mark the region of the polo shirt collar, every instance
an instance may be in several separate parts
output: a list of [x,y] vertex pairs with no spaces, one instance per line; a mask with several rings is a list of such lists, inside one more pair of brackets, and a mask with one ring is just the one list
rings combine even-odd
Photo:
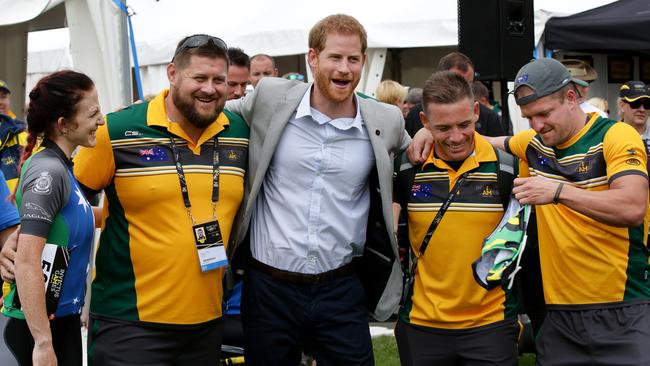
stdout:
[[[152,100],[149,102],[149,106],[147,112],[147,126],[158,126],[164,128],[173,134],[187,140],[190,145],[194,145],[189,137],[178,123],[169,120],[165,106],[165,99],[169,92],[169,90],[165,89]],[[225,129],[229,126],[229,120],[225,114],[222,111],[217,117],[202,133],[196,146],[200,146],[205,142],[213,137]]]
[[313,87],[313,83],[306,91],[301,100],[296,110],[296,114],[295,118],[297,119],[308,116],[321,125],[328,123],[340,130],[347,130],[352,128],[356,128],[361,131],[363,131],[363,121],[360,110],[358,95],[354,94],[356,109],[356,114],[354,118],[339,118],[333,119],[314,108],[310,106],[311,91]]
[[[480,163],[487,162],[496,161],[497,159],[494,149],[489,142],[482,137],[479,133],[475,132],[474,135],[474,143],[475,145],[474,150],[464,161],[457,173],[461,174],[465,171],[472,170],[479,166]],[[426,160],[422,165],[421,169],[423,170],[428,164],[432,164],[438,168],[450,170],[451,168],[445,161],[439,158],[435,157],[435,144]]]

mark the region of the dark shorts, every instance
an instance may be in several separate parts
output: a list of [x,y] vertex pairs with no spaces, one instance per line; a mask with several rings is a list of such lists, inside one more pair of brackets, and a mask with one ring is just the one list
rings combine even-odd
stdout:
[[[80,319],[79,315],[72,315],[55,319],[50,321],[50,329],[52,334],[53,346],[57,359],[59,365],[74,366],[82,366],[82,348]],[[4,335],[6,344],[16,359],[20,366],[32,366],[32,354],[34,342],[26,321],[21,319],[10,318],[6,325]]]
[[88,343],[88,352],[89,366],[119,366],[134,365],[143,366],[147,365],[166,366],[214,366],[219,364],[219,359],[222,336],[222,319],[189,326],[176,326],[129,322],[93,317],[91,314],[91,319]]
[[629,305],[600,309],[578,310],[554,310],[550,309],[544,322],[537,340],[537,365],[543,366],[618,365],[646,365],[650,365],[650,303],[637,303]]
[[520,324],[515,320],[507,320],[485,326],[463,330],[445,330],[412,325],[398,319],[395,331],[396,340],[402,366],[455,366],[459,365],[468,366],[485,366],[489,365],[500,366],[516,366],[518,362],[517,340],[520,332]]

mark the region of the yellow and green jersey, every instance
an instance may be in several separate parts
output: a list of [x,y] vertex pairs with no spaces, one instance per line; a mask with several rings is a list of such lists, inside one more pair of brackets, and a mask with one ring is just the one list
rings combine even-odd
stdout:
[[424,255],[418,260],[414,284],[406,303],[399,314],[403,321],[416,325],[446,329],[467,329],[490,324],[514,317],[517,313],[517,302],[513,293],[500,287],[490,290],[481,287],[474,279],[472,263],[480,257],[483,239],[493,231],[503,216],[503,207],[497,179],[499,166],[495,151],[486,140],[475,133],[475,152],[468,157],[457,171],[432,153],[424,164],[416,169],[412,187],[405,187],[409,190],[408,211],[409,240],[415,253],[419,253],[422,241],[434,218],[460,176],[465,172],[469,172],[459,194],[455,197],[430,240]]
[[19,175],[18,167],[22,152],[22,148],[27,144],[27,133],[25,130],[25,122],[15,119],[15,114],[9,112],[8,117],[3,115],[0,119],[0,167],[5,177],[10,192],[14,193]]
[[[615,227],[599,222],[564,205],[536,205],[542,277],[547,305],[588,305],[650,299],[650,283],[648,277],[650,252],[646,246],[648,211],[643,224],[633,227]],[[544,177],[590,191],[603,191],[609,189],[610,183],[621,176],[635,174],[647,177],[645,148],[637,132],[629,125],[591,114],[588,123],[569,141],[554,147],[545,146],[537,132],[532,130],[524,131],[506,140],[506,149],[521,159],[526,175]]]
[[172,136],[180,153],[180,159],[186,178],[192,211],[197,223],[209,221],[213,218],[212,194],[214,137],[218,137],[219,161],[219,200],[215,208],[224,242],[228,243],[233,223],[243,197],[249,130],[242,118],[225,110],[204,132],[195,145],[179,125],[168,120],[164,102],[167,90],[148,103],[133,105],[119,112],[106,115],[107,123],[97,131],[97,147],[80,149],[75,161],[75,174],[82,185],[93,190],[105,189],[106,199],[102,232],[96,256],[96,268],[92,288],[91,312],[96,315],[124,320],[171,324],[196,324],[212,320],[221,316],[222,284],[223,268],[207,272],[201,271],[190,218],[184,204],[170,143]]

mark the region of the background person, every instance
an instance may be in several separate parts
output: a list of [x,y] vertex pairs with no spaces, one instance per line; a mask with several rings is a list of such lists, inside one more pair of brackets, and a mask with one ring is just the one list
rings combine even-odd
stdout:
[[408,91],[403,104],[401,107],[404,119],[406,119],[411,109],[415,106],[421,103],[422,99],[422,88],[410,88]]
[[11,109],[10,100],[10,90],[6,82],[0,80],[0,169],[3,173],[7,182],[10,191],[14,192],[19,173],[18,164],[20,160],[22,147],[26,145],[27,132],[25,132],[26,126],[24,122],[18,119]]
[[[10,292],[5,295],[3,313],[11,318],[5,329],[5,339],[20,365],[82,365],[82,351],[79,315],[82,309],[85,293],[86,277],[95,226],[92,208],[81,192],[80,187],[73,175],[71,156],[77,146],[93,147],[96,143],[97,127],[104,124],[94,83],[86,75],[72,71],[60,71],[47,76],[40,80],[29,94],[28,125],[28,143],[23,154],[22,173],[15,199],[20,211],[21,225],[16,256],[16,281],[10,285]],[[40,136],[43,141],[38,151],[32,152]]]
[[[455,72],[464,77],[466,81],[470,84],[474,82],[474,75],[475,71],[473,63],[469,57],[459,52],[452,52],[442,57],[439,62],[437,67],[437,71],[450,71]],[[476,123],[476,131],[483,136],[501,136],[506,134],[508,130],[503,127],[499,116],[487,107],[479,104],[479,118]],[[423,109],[421,103],[411,109],[406,119],[406,128],[410,136],[414,136],[416,132],[422,128],[420,117],[420,113]]]
[[609,117],[605,111],[586,102],[589,96],[590,84],[595,81],[598,77],[596,70],[583,60],[573,59],[564,59],[559,61],[567,68],[573,78],[576,90],[578,91],[578,95],[580,106],[586,114],[587,113],[597,112],[601,117],[605,118]]
[[264,54],[258,54],[251,57],[250,62],[250,82],[254,88],[256,87],[259,80],[265,77],[278,77],[278,70],[275,66],[275,61],[271,56]]
[[594,97],[587,100],[587,103],[603,111],[609,116],[610,113],[608,101],[603,98],[598,97]]
[[648,118],[650,115],[650,92],[646,84],[640,81],[628,81],[621,86],[619,92],[618,106],[620,119],[631,126],[641,135],[644,140],[650,140],[650,130],[647,124]]
[[396,105],[398,108],[401,107],[407,94],[406,88],[397,82],[392,80],[384,80],[378,85],[376,92],[376,99],[379,101],[384,103]]
[[250,60],[248,55],[240,48],[230,47],[228,51],[229,66],[228,71],[228,78],[227,82],[228,88],[228,100],[234,99],[238,99],[246,95],[246,89],[249,83],[250,71]]

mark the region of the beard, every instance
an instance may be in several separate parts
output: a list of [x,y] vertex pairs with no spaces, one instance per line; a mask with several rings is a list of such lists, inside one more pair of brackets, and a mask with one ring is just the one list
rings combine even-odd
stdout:
[[[180,94],[179,88],[175,88],[174,92],[172,95],[172,102],[183,116],[193,125],[198,128],[205,128],[214,122],[218,115],[223,111],[225,104],[225,98],[216,93],[214,96],[208,96],[203,94],[191,95],[184,97]],[[202,114],[193,104],[193,97],[204,99],[215,99],[217,102],[215,109],[206,114]]]
[[352,80],[350,83],[351,89],[345,91],[341,90],[337,90],[332,87],[330,78],[319,70],[317,68],[314,73],[315,83],[319,90],[325,98],[332,102],[340,103],[346,100],[353,94],[357,84],[358,84],[359,80]]

